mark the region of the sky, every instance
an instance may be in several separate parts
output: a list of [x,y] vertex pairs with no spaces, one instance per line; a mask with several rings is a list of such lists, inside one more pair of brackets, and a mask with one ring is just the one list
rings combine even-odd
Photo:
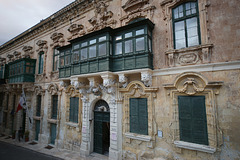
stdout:
[[48,17],[62,8],[74,1],[75,0],[0,0],[0,46],[6,42],[10,40],[20,34],[38,23],[42,20]]

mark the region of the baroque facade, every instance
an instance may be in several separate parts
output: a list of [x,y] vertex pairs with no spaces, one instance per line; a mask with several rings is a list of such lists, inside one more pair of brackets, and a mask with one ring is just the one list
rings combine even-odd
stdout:
[[[237,0],[121,0],[117,1],[109,0],[77,0],[67,6],[11,40],[0,46],[0,84],[0,133],[8,135],[12,135],[20,130],[29,131],[31,140],[44,144],[50,144],[57,148],[78,151],[80,156],[88,156],[93,152],[109,155],[109,159],[227,159],[239,159],[240,153],[239,125],[240,121],[240,56],[239,52],[240,22],[240,8]],[[28,112],[24,109],[16,113],[18,102],[23,89],[25,93]]]

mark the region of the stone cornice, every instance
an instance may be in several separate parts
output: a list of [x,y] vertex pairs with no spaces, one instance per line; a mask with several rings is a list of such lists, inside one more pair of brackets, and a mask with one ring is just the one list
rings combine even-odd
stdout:
[[0,47],[0,54],[1,54],[7,51],[6,50],[10,49],[14,46],[19,45],[17,44],[22,44],[28,40],[30,40],[40,35],[41,34],[45,33],[52,29],[64,24],[65,23],[78,17],[82,14],[86,12],[90,9],[92,8],[92,4],[90,5],[88,4],[92,2],[89,0],[75,0],[75,1],[65,7],[42,21],[24,32],[7,42],[1,46]]

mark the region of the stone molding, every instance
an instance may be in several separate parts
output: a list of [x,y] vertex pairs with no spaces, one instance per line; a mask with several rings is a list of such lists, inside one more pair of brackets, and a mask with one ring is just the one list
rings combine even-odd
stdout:
[[192,143],[181,141],[174,141],[174,145],[175,143],[176,147],[183,148],[191,150],[193,150],[205,152],[213,154],[215,151],[216,153],[216,148],[213,148],[209,146],[205,145],[203,145]]
[[228,62],[214,63],[208,64],[196,65],[192,65],[179,67],[175,67],[163,69],[154,70],[153,72],[153,76],[169,75],[174,74],[180,74],[184,72],[205,72],[222,71],[231,70],[240,69],[240,61],[234,61],[232,62]]
[[193,72],[188,72],[180,74],[176,77],[173,83],[174,84],[163,84],[163,86],[167,91],[167,95],[169,96],[171,104],[172,113],[174,118],[172,120],[170,129],[174,132],[169,135],[174,138],[172,139],[173,143],[176,141],[180,141],[180,137],[179,122],[178,100],[178,96],[190,95],[190,96],[194,95],[199,96],[205,96],[205,100],[207,120],[207,125],[209,145],[210,148],[216,148],[220,149],[220,147],[222,143],[222,132],[217,123],[218,116],[217,113],[216,96],[217,94],[218,96],[220,87],[224,84],[220,81],[213,82],[209,81],[199,73]]
[[139,8],[148,3],[150,1],[148,0],[129,0],[121,7],[125,10],[124,11],[132,10],[137,7],[138,8]]

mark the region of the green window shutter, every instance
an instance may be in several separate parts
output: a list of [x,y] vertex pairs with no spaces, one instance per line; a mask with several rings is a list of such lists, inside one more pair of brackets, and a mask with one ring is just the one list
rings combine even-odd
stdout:
[[70,106],[69,117],[69,121],[73,122],[78,123],[78,112],[79,102],[79,98],[77,97],[71,97],[70,100]]
[[147,98],[130,98],[130,132],[135,133],[147,135],[148,133],[148,119],[147,102]]
[[36,116],[41,116],[41,95],[38,95],[37,98],[37,105]]
[[57,115],[58,103],[58,96],[57,95],[53,95],[52,98],[52,117],[50,118],[55,119],[57,119]]
[[70,104],[69,117],[69,121],[71,121],[72,123],[73,119],[73,111],[74,103],[74,99],[72,96],[70,99]]
[[77,97],[75,98],[75,102],[74,115],[74,122],[78,123],[78,114],[79,102],[79,98]]
[[180,140],[199,144],[203,144],[208,145],[207,123],[206,117],[205,102],[205,97],[203,96],[179,96],[178,98],[179,110],[179,114]]

